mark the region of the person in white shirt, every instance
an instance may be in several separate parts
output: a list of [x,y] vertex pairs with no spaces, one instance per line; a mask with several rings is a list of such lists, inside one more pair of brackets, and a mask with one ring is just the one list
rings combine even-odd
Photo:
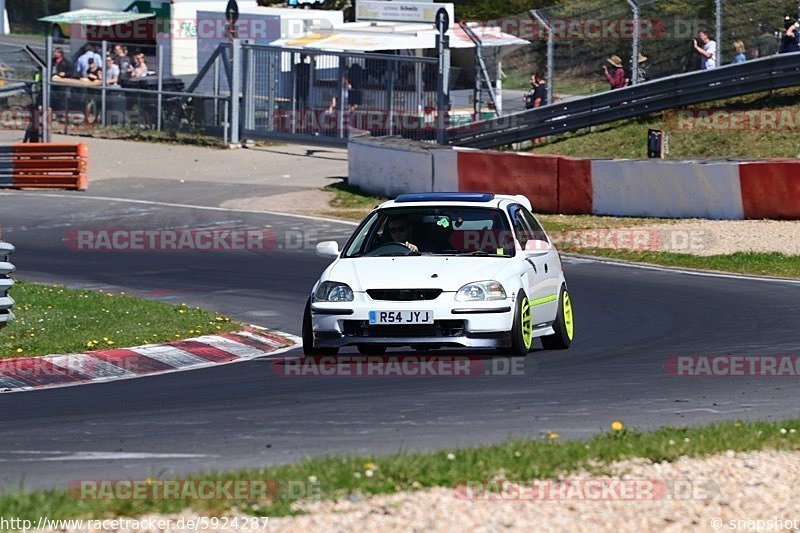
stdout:
[[116,63],[111,55],[106,56],[106,82],[108,86],[117,86],[119,81],[120,72],[120,68]]
[[[706,70],[716,68],[716,42],[710,38],[706,30],[700,30],[698,33],[698,38],[691,41],[693,47],[701,56],[701,70]],[[698,46],[699,42],[702,46]]]
[[129,68],[129,72],[131,73],[131,77],[138,78],[143,78],[148,76],[149,69],[146,63],[146,59],[144,53],[140,53],[133,56],[133,64]]

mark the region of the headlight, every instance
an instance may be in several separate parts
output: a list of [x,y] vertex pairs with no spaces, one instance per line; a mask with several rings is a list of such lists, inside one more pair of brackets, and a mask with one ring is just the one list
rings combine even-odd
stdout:
[[501,300],[506,298],[506,294],[502,285],[496,281],[482,281],[467,284],[460,288],[455,297],[456,301],[476,301]]
[[314,294],[314,300],[322,302],[342,302],[353,301],[354,297],[352,289],[347,284],[336,282],[327,281],[320,284]]

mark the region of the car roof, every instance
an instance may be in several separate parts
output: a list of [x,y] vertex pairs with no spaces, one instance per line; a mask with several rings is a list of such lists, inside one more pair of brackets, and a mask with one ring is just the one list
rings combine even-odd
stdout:
[[508,201],[522,204],[532,211],[531,201],[523,195],[509,195],[475,192],[427,192],[425,193],[417,193],[403,194],[378,206],[380,208],[422,206],[433,203],[439,205],[443,204],[468,206],[499,207],[504,202]]

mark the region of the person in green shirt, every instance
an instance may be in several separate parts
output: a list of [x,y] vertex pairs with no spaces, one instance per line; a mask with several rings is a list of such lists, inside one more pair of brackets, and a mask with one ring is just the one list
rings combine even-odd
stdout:
[[758,58],[766,57],[777,53],[779,48],[779,39],[776,38],[774,34],[770,32],[770,28],[769,24],[765,22],[760,25],[762,34],[756,39],[755,57]]

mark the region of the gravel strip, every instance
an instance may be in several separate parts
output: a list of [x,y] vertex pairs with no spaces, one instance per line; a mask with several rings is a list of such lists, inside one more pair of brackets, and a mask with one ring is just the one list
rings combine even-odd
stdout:
[[[800,452],[782,452],[772,451],[737,453],[731,452],[703,458],[682,458],[674,462],[652,464],[642,459],[615,463],[610,471],[616,478],[593,477],[586,474],[567,476],[568,484],[547,482],[526,486],[532,490],[515,490],[512,485],[502,496],[498,491],[437,489],[369,498],[363,501],[318,502],[307,504],[304,508],[310,515],[270,520],[268,531],[442,531],[587,531],[709,531],[730,530],[730,520],[798,519],[793,526],[800,531],[800,500],[797,493],[800,480]],[[512,499],[518,495],[517,501],[497,501]],[[543,496],[550,489],[552,496]]]
[[[343,532],[358,531],[469,532],[522,531],[586,532],[607,531],[637,532],[650,530],[671,532],[751,530],[768,531],[800,531],[800,451],[729,452],[702,458],[681,458],[671,463],[654,463],[641,459],[613,463],[608,469],[610,477],[593,476],[585,473],[567,476],[559,481],[541,481],[520,486],[498,482],[488,485],[469,483],[462,489],[436,489],[364,498],[355,495],[339,501],[305,502],[297,507],[308,515],[270,519],[264,531]],[[140,519],[201,520],[202,515],[187,511],[173,516],[149,515]],[[195,531],[223,531],[221,527],[199,527]],[[230,528],[226,531],[251,531],[255,528]],[[141,533],[158,529],[137,529]]]
[[711,255],[723,255],[739,252],[778,252],[790,255],[800,255],[800,221],[750,220],[709,220],[692,219],[663,224],[639,227],[631,229],[657,232],[662,235],[661,242],[662,251],[668,251],[706,256]]

